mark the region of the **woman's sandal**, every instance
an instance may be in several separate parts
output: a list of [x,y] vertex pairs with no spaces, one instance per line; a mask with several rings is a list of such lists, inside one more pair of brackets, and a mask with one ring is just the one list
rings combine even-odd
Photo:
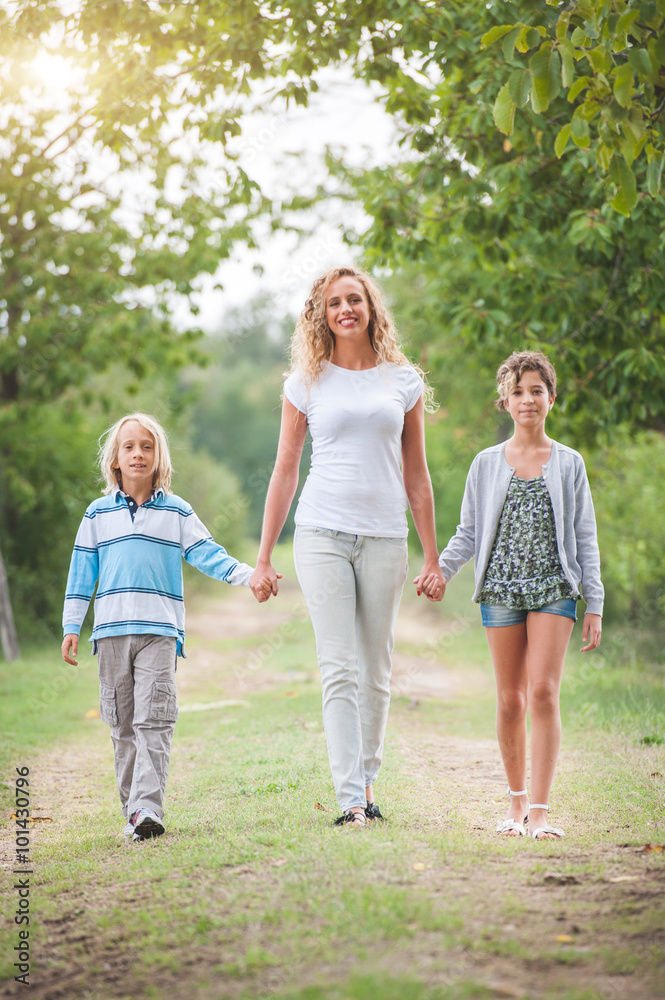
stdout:
[[355,811],[352,809],[347,809],[344,813],[333,822],[332,826],[341,826],[347,824],[352,824],[360,828],[363,828],[367,826],[367,821],[364,809],[360,811]]
[[[544,833],[553,835],[556,839],[560,839],[564,837],[564,833],[563,829],[553,827],[549,825],[541,826],[529,831],[531,837],[535,840],[547,840],[538,835]],[[549,805],[545,804],[535,804],[531,803],[530,810],[541,809],[549,812]]]
[[384,821],[385,818],[382,815],[378,806],[373,802],[371,803],[367,803],[365,809],[365,816],[367,820],[372,821],[377,820]]
[[[498,824],[495,831],[498,834],[506,835],[507,834],[516,833],[520,836],[526,836],[525,826],[528,822],[528,812],[523,824],[516,820],[508,818]],[[527,795],[527,790],[519,791],[512,791],[509,787],[508,792],[509,796],[517,797]]]

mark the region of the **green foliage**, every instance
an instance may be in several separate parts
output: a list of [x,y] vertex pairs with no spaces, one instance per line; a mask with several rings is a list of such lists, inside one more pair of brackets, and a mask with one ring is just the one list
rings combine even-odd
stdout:
[[665,438],[657,433],[641,433],[633,443],[624,432],[611,447],[596,456],[589,465],[596,503],[603,579],[606,587],[608,611],[616,616],[629,614],[641,633],[652,631],[658,627],[665,609],[665,522],[662,516],[662,484],[665,480]]
[[[208,364],[204,371],[187,373],[183,381],[197,397],[191,411],[193,439],[197,450],[230,468],[239,481],[248,534],[257,539],[260,535],[266,492],[274,465],[280,426],[282,377],[286,366],[286,339],[294,324],[287,316],[280,328],[275,326],[276,309],[273,303],[265,299],[257,299],[245,308],[231,312],[225,321],[223,334],[207,338],[202,347],[207,352]],[[218,528],[223,545],[227,526],[224,510],[218,510],[210,529]],[[301,483],[308,470],[310,450],[306,445],[301,466]],[[285,528],[287,535],[293,531],[293,510]]]
[[[449,334],[445,328],[433,329],[429,319],[436,306],[436,289],[429,286],[416,267],[410,266],[384,284],[407,355],[422,367],[434,389],[439,408],[435,413],[426,415],[426,445],[428,462],[435,498],[437,537],[442,547],[456,530],[468,468],[477,452],[505,438],[513,425],[494,406],[494,378],[497,367],[504,355],[499,347],[489,352],[470,352],[461,340]],[[411,529],[410,540],[417,546],[417,535]]]
[[[605,180],[605,197],[616,211],[628,217],[638,203],[637,181],[632,163],[647,160],[648,170],[640,169],[640,190],[655,199],[659,194],[665,153],[665,119],[660,119],[665,105],[665,5],[651,0],[609,3],[598,0],[581,0],[564,8],[554,0],[530,12],[530,27],[522,22],[492,26],[482,37],[482,47],[492,46],[503,37],[503,55],[511,81],[520,71],[512,67],[525,61],[505,44],[510,37],[519,38],[518,53],[534,51],[522,72],[531,84],[528,96],[532,111],[539,115],[548,110],[564,88],[570,109],[559,103],[553,109],[552,121],[570,120],[561,125],[555,144],[556,156],[563,157],[571,134],[576,145],[593,151],[596,167]],[[522,82],[518,96],[507,83],[500,87],[493,110],[496,127],[507,136],[513,134],[516,109],[528,103],[520,98],[528,85]],[[515,10],[524,4],[491,4],[504,17],[508,8]]]
[[58,624],[61,618],[66,576],[76,530],[87,504],[100,492],[93,467],[96,439],[103,428],[92,419],[73,418],[62,406],[51,406],[47,422],[39,409],[25,413],[19,423],[4,424],[0,447],[0,499],[2,543],[18,633],[22,637],[60,639]]
[[246,502],[241,492],[238,480],[231,470],[203,452],[194,450],[190,441],[186,439],[171,445],[174,473],[172,485],[173,491],[188,501],[218,543],[224,545],[232,556],[239,558],[239,549],[244,543],[247,531]]
[[[280,106],[305,103],[317,87],[317,70],[343,62],[375,89],[403,131],[404,162],[370,171],[347,169],[328,157],[334,193],[361,201],[373,222],[360,241],[369,268],[418,276],[421,327],[413,346],[425,352],[434,383],[449,392],[453,364],[465,375],[454,383],[459,394],[513,349],[541,346],[555,360],[560,378],[560,429],[572,444],[604,442],[618,425],[665,430],[664,323],[661,304],[665,275],[665,238],[662,224],[664,11],[661,0],[533,4],[524,0],[476,5],[467,1],[345,4],[342,0],[153,5],[86,0],[64,15],[55,0],[22,1],[0,15],[0,74],[4,110],[0,176],[0,541],[25,618],[52,617],[58,600],[54,565],[71,539],[71,520],[44,470],[56,467],[59,483],[88,478],[93,456],[81,443],[90,429],[91,441],[128,401],[149,410],[154,382],[197,360],[196,332],[178,333],[169,320],[174,301],[192,298],[201,275],[214,272],[239,241],[254,245],[254,220],[271,210],[273,227],[309,203],[306,192],[272,206],[239,162],[236,142],[245,112],[274,98]],[[195,423],[199,442],[237,476],[246,499],[247,524],[255,531],[275,447],[268,447],[280,358],[256,381],[250,355],[206,389]],[[433,446],[445,467],[462,456],[452,423],[441,417]],[[476,397],[467,411],[490,438],[495,432],[490,406]],[[47,537],[51,551],[40,557],[35,540]],[[166,409],[187,402],[167,395]]]
[[[409,149],[401,163],[366,171],[330,161],[336,186],[345,185],[348,197],[359,197],[372,223],[358,238],[368,266],[393,273],[416,268],[429,294],[423,304],[432,342],[463,341],[470,352],[489,352],[493,358],[524,348],[541,348],[551,355],[560,377],[561,428],[578,446],[605,440],[619,424],[665,430],[665,329],[661,305],[665,276],[662,194],[652,197],[644,193],[655,169],[640,155],[630,162],[612,146],[602,170],[596,160],[596,120],[582,104],[573,114],[565,94],[571,71],[564,43],[542,23],[543,6],[519,0],[479,6],[461,2],[429,9],[421,18],[408,8],[394,36],[385,29],[381,80],[386,106],[400,113],[405,123],[403,141]],[[412,88],[404,89],[397,41],[408,31]],[[513,120],[512,101],[518,109],[510,138],[500,139],[491,116]],[[375,79],[372,57],[359,51],[355,69],[362,78]],[[607,175],[616,183],[619,202],[631,215],[619,214],[608,202]],[[434,381],[446,379],[444,355],[430,365]],[[577,76],[569,89],[585,95],[593,76],[589,67],[586,84]],[[632,113],[625,110],[621,138],[625,144]]]

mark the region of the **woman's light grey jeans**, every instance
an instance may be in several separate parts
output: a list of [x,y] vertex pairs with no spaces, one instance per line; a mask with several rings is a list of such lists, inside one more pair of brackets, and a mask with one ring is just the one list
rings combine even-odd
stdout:
[[407,571],[407,539],[363,536],[319,528],[297,526],[294,538],[294,556],[297,575],[306,600],[314,630],[323,691],[323,719],[334,786],[341,810],[366,805],[365,787],[373,785],[380,769],[390,698],[391,656],[394,644],[394,626]]

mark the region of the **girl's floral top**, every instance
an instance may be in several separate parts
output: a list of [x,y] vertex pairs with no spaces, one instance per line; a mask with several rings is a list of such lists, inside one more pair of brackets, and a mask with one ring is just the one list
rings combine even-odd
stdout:
[[560,599],[572,597],[572,589],[563,572],[558,554],[553,511],[549,493],[542,477],[526,480],[513,476],[510,483],[479,601],[492,605],[502,604],[515,609],[533,610]]

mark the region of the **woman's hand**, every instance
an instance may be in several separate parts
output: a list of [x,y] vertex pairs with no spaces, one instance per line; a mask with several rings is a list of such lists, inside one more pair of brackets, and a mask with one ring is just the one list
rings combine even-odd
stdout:
[[441,601],[445,593],[446,583],[438,562],[434,564],[425,564],[418,575],[413,581],[417,591],[417,595],[425,594],[430,601],[435,602]]
[[586,613],[583,620],[582,641],[588,643],[580,651],[585,652],[598,647],[600,643],[602,627],[602,618],[600,615]]
[[253,594],[259,603],[265,603],[272,595],[276,596],[278,592],[278,580],[282,579],[282,575],[277,573],[270,563],[259,563],[249,579],[249,586]]

